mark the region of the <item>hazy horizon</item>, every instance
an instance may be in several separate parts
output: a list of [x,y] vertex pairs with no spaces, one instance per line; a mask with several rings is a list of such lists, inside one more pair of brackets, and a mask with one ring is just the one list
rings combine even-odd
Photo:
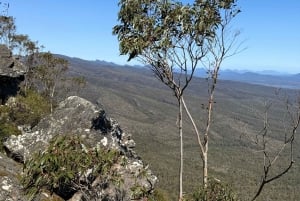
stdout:
[[[31,0],[25,1],[9,0],[10,8],[9,6],[8,14],[16,17],[17,33],[28,34],[33,41],[38,40],[40,44],[46,46],[45,50],[74,57],[82,58],[88,60],[103,60],[116,63],[122,65],[141,65],[137,60],[127,63],[127,56],[119,56],[119,49],[117,37],[112,35],[112,27],[117,24],[117,19],[118,9],[117,0],[109,1],[99,1],[93,0],[88,2],[81,0],[75,1],[63,1],[51,0],[37,1]],[[232,69],[256,71],[272,70],[287,73],[300,73],[298,61],[300,50],[300,27],[297,22],[300,17],[300,1],[292,0],[288,2],[267,0],[263,1],[255,0],[249,1],[241,0],[236,3],[242,11],[234,20],[232,27],[241,31],[240,41],[244,41],[243,46],[247,49],[239,54],[232,57],[225,61],[222,67],[224,69]],[[192,3],[192,0],[184,0],[183,3]]]

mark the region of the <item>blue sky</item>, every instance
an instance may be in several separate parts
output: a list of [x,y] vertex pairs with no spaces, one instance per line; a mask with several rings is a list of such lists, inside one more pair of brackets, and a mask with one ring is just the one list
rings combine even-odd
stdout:
[[[110,61],[120,64],[126,64],[127,56],[119,56],[118,43],[116,36],[112,36],[112,28],[117,22],[117,15],[118,11],[117,0],[92,0],[88,1],[80,0],[71,1],[51,0],[7,0],[10,3],[9,14],[15,17],[18,31],[19,33],[28,34],[32,40],[38,40],[40,44],[46,46],[45,50],[60,54],[91,60],[96,59]],[[238,4],[242,11],[234,21],[233,28],[241,30],[240,40],[245,41],[244,45],[247,49],[241,53],[230,58],[224,63],[223,69],[246,69],[255,71],[266,70],[274,70],[283,72],[296,73],[300,72],[300,0],[239,0]],[[135,60],[128,64],[138,64]]]

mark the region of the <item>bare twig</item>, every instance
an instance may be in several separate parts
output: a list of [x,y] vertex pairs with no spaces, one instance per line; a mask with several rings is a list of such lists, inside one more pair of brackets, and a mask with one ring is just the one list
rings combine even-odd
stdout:
[[[284,175],[288,173],[288,172],[292,167],[294,163],[293,154],[294,156],[293,149],[294,141],[297,129],[298,129],[300,121],[300,105],[298,105],[298,109],[297,109],[296,113],[292,113],[290,109],[290,106],[288,102],[286,102],[286,106],[287,114],[288,112],[290,119],[291,124],[292,122],[292,128],[291,133],[289,137],[285,133],[285,139],[283,143],[275,155],[271,158],[267,151],[267,140],[266,142],[268,131],[269,133],[269,128],[268,123],[269,119],[268,115],[268,111],[271,107],[266,107],[264,122],[264,125],[262,137],[262,142],[264,158],[263,172],[262,179],[259,185],[258,189],[255,194],[251,201],[253,201],[257,199],[263,190],[266,184],[270,183],[280,178]],[[270,170],[274,167],[276,163],[282,155],[283,151],[287,149],[287,147],[291,148],[289,150],[290,158],[288,163],[287,166],[273,176],[270,176]]]

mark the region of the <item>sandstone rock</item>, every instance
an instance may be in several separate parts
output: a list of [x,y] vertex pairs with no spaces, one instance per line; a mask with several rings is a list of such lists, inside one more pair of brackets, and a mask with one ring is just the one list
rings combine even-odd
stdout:
[[26,72],[26,67],[20,62],[15,58],[12,55],[11,51],[4,45],[0,45],[0,98],[0,104],[4,104],[4,103],[9,96],[13,96],[16,95],[17,91],[18,91],[20,82],[24,80],[24,76]]
[[11,51],[4,45],[0,45],[0,76],[4,76],[14,78],[18,78],[24,76],[25,72],[26,74],[26,69],[24,65],[15,58],[12,55]]
[[[114,120],[110,120],[106,118],[105,113],[102,109],[98,108],[90,102],[82,98],[74,96],[72,96],[61,102],[56,110],[50,115],[41,120],[40,123],[29,132],[24,132],[23,135],[11,136],[4,144],[7,150],[11,153],[17,155],[23,155],[25,160],[35,152],[45,150],[49,142],[55,135],[74,134],[80,135],[83,138],[90,143],[91,146],[96,146],[101,144],[119,149],[119,144],[122,140],[124,135],[118,124],[116,124]],[[125,135],[123,139],[126,139]]]
[[[139,186],[147,192],[151,192],[154,186],[157,181],[157,177],[153,175],[133,149],[135,143],[130,136],[123,131],[115,120],[107,117],[105,111],[85,99],[75,96],[71,96],[59,104],[58,108],[50,115],[42,119],[40,123],[30,131],[23,131],[23,134],[18,136],[11,136],[4,144],[8,155],[13,157],[17,155],[18,161],[22,162],[27,160],[36,152],[45,150],[50,140],[56,135],[62,135],[69,134],[80,135],[87,142],[89,146],[95,147],[104,146],[110,149],[115,149],[120,151],[127,161],[125,166],[117,163],[114,167],[117,171],[125,183],[119,187],[111,183],[105,185],[101,184],[95,179],[91,185],[93,187],[87,192],[77,192],[71,200],[130,200],[135,196],[131,189],[135,186]],[[91,198],[83,198],[83,195],[89,195]],[[135,197],[137,201],[139,199]]]
[[26,200],[24,197],[22,190],[22,187],[19,182],[18,178],[19,178],[22,171],[22,165],[16,162],[9,158],[5,155],[1,153],[0,154],[0,200],[3,201],[21,201]]

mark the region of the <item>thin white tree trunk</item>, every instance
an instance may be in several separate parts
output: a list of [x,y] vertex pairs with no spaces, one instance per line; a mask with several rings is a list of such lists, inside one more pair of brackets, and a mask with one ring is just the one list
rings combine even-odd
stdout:
[[182,96],[182,103],[185,110],[192,124],[197,137],[199,148],[200,146],[201,159],[203,160],[204,147],[203,146],[200,136],[199,129],[198,129],[196,124],[191,114],[188,109],[184,99]]
[[55,83],[51,91],[50,98],[51,104],[50,102],[51,109],[51,113],[53,113],[53,103],[54,95],[56,87],[56,85]]
[[215,87],[213,87],[211,92],[208,107],[208,112],[207,121],[206,130],[204,136],[204,144],[203,161],[203,184],[204,188],[207,188],[208,182],[208,142],[209,138],[208,137],[211,123],[212,113],[213,103],[214,95],[214,91]]
[[183,139],[182,116],[182,97],[180,97],[179,104],[179,113],[178,117],[179,125],[180,144],[180,186],[179,201],[182,201],[183,199]]
[[[201,155],[203,166],[203,180],[202,180],[204,189],[205,188],[207,188],[208,180],[208,132],[210,128],[211,116],[212,108],[212,104],[210,101],[209,106],[209,107],[206,131],[204,136],[204,140],[203,145],[201,141],[199,132],[197,127],[192,116],[191,115],[183,98],[182,99],[182,103],[189,118],[191,120],[192,124],[197,136],[199,146],[200,146]],[[211,98],[213,98],[212,96]]]
[[[207,164],[208,160],[208,154],[206,151],[203,155],[203,187],[206,188],[207,188],[208,182],[208,162]],[[207,146],[209,145],[207,143],[206,146],[208,148]]]

